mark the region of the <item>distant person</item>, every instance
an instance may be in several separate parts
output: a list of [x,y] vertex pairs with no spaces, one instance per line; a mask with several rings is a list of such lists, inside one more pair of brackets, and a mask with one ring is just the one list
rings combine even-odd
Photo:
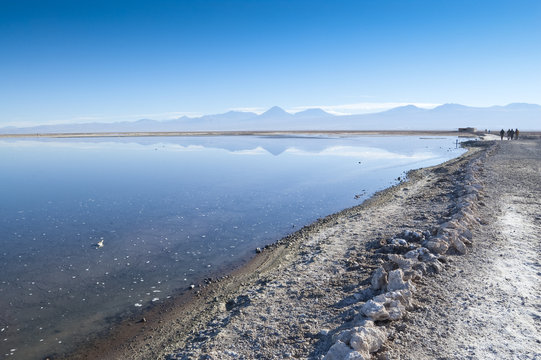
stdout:
[[512,130],[508,129],[506,133],[507,139],[508,140],[510,140],[510,131]]
[[503,130],[502,128],[500,132],[501,139],[502,141],[505,134],[504,128]]
[[510,140],[513,140],[514,139],[514,135],[515,133],[513,129],[510,129]]
[[519,134],[519,130],[517,129],[519,128],[515,129],[515,139],[518,140]]

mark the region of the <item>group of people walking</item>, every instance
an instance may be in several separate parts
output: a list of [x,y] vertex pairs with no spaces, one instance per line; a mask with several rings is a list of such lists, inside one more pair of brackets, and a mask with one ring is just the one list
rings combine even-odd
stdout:
[[500,132],[501,140],[503,140],[505,134],[506,136],[507,134],[507,140],[513,140],[513,139],[517,140],[519,136],[519,131],[518,129],[512,130],[514,129],[508,129],[507,132],[503,129],[502,128]]

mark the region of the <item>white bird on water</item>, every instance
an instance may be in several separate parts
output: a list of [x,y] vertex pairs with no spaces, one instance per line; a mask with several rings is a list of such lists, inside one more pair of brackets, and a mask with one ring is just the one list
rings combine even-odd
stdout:
[[96,248],[102,248],[104,245],[104,239],[102,239],[96,244]]

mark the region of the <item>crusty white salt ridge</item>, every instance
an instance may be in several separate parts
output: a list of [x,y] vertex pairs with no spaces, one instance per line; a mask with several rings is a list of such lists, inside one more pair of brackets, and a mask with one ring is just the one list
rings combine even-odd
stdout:
[[471,143],[468,153],[439,166],[410,172],[408,180],[377,194],[359,206],[322,219],[266,248],[241,270],[192,290],[194,301],[182,307],[165,308],[145,316],[145,322],[136,319],[121,331],[136,329],[131,341],[108,344],[101,341],[70,358],[83,359],[98,358],[167,359],[324,359],[499,359],[503,358],[536,359],[540,355],[541,321],[539,239],[541,217],[539,180],[541,176],[541,139],[522,139],[517,141],[480,141]]
[[[467,155],[440,166],[411,173],[409,181],[374,197],[373,203],[341,216],[331,224],[322,227],[309,236],[296,253],[288,253],[290,259],[277,269],[263,275],[258,283],[247,288],[230,307],[194,335],[184,347],[169,355],[169,359],[299,358],[324,359],[358,359],[381,358],[400,359],[465,358],[513,358],[535,358],[540,352],[539,311],[539,275],[535,249],[540,247],[535,235],[539,233],[539,205],[533,201],[539,194],[535,184],[539,180],[540,142],[523,140],[509,143],[478,143]],[[522,160],[521,170],[510,171],[509,163],[518,163],[514,157]],[[519,192],[513,183],[525,183]],[[506,196],[497,196],[504,188]]]

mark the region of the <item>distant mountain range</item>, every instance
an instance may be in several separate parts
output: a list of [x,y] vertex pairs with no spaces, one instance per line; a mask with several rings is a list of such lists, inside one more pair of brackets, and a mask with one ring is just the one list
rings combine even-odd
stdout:
[[247,130],[455,130],[460,127],[475,127],[482,130],[487,129],[495,130],[513,128],[524,130],[541,130],[541,106],[536,104],[513,103],[506,106],[472,107],[456,104],[445,104],[432,109],[424,109],[411,105],[391,109],[383,112],[357,115],[334,115],[317,108],[291,114],[276,106],[259,115],[251,112],[230,111],[226,113],[196,117],[185,117],[164,121],[145,119],[129,122],[46,125],[30,127],[8,127],[0,128],[0,134],[11,134],[121,132],[158,132],[181,131],[224,131]]

